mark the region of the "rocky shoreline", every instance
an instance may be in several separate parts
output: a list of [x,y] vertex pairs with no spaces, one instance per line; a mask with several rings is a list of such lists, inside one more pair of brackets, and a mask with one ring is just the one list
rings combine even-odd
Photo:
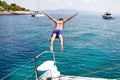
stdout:
[[0,15],[25,15],[34,14],[36,12],[32,11],[0,11]]

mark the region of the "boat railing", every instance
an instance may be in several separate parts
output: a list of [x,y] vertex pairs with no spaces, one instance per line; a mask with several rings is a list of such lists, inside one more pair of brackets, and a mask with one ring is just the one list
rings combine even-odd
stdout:
[[48,53],[52,53],[53,54],[53,58],[55,62],[55,56],[54,52],[49,51],[45,51],[43,52],[33,58],[36,59],[42,56],[43,54]]
[[45,51],[43,52],[38,55],[34,57],[34,68],[36,79],[37,80],[39,80],[39,77],[37,67],[37,59],[39,58],[44,54],[48,53],[52,53],[54,62],[54,65],[56,65],[55,55],[54,52],[49,51]]

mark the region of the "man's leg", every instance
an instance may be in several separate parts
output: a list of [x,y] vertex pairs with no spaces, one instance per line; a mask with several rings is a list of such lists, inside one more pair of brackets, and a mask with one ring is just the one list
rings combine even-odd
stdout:
[[63,38],[61,34],[59,35],[60,43],[60,50],[63,51]]
[[50,45],[50,51],[53,52],[53,43],[56,37],[56,34],[53,34],[51,38]]

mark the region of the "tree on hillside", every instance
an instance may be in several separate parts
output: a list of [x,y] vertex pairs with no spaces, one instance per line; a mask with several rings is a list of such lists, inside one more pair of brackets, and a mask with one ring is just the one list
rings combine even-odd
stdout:
[[30,11],[26,9],[22,7],[21,7],[18,5],[14,3],[12,3],[9,5],[4,1],[0,1],[0,11],[3,11],[1,10],[6,11],[11,11],[9,10],[16,11]]

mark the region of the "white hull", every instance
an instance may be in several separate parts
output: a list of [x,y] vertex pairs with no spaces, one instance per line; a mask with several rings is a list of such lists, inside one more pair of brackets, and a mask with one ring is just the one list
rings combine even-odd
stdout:
[[34,17],[44,17],[46,15],[42,14],[34,14],[30,16]]
[[[87,77],[75,76],[60,76],[62,77],[51,79],[54,80],[111,80],[113,79],[109,79],[99,78],[95,78]],[[114,78],[114,80],[115,80],[115,79]]]

